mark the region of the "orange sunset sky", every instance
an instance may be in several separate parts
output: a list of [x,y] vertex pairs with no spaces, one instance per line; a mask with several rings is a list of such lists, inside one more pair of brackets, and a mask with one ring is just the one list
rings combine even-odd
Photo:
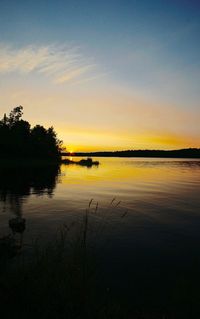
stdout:
[[2,116],[16,106],[21,104],[24,108],[24,118],[34,125],[54,126],[59,138],[62,139],[68,151],[92,151],[134,149],[172,149],[192,147],[200,147],[200,108],[199,103],[200,63],[199,59],[200,53],[199,36],[200,24],[197,12],[198,3],[186,1],[152,1],[150,6],[148,1],[108,1],[95,2],[49,1],[48,7],[39,1],[29,2],[1,1],[0,8],[1,15],[0,24],[1,31],[0,48],[0,110]]

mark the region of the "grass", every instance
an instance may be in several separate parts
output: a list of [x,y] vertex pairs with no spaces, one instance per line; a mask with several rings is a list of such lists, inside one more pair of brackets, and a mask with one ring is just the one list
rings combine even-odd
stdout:
[[54,241],[43,245],[38,241],[34,242],[30,255],[26,256],[17,256],[13,259],[9,259],[14,256],[10,252],[13,245],[13,239],[7,237],[5,242],[4,249],[1,249],[0,270],[0,302],[2,318],[20,317],[21,318],[90,318],[115,318],[119,313],[119,305],[116,306],[107,293],[101,289],[98,279],[98,269],[94,252],[88,244],[89,226],[89,216],[91,212],[92,199],[78,228],[74,224],[68,225],[63,225],[59,230]]
[[[25,318],[62,319],[66,318],[75,319],[84,318],[119,319],[157,319],[198,318],[199,292],[200,285],[198,264],[190,270],[187,277],[180,277],[171,289],[172,295],[168,308],[155,308],[147,306],[145,303],[139,308],[135,307],[134,298],[131,303],[118,297],[107,289],[106,285],[102,284],[101,279],[103,278],[96,254],[96,247],[91,245],[91,217],[98,214],[98,203],[95,203],[91,200],[81,222],[78,227],[75,223],[68,225],[63,225],[59,230],[56,237],[53,241],[43,245],[38,241],[34,242],[31,252],[28,256],[20,256],[10,259],[11,254],[3,254],[1,250],[0,269],[0,300],[1,318]],[[110,213],[116,214],[118,208],[121,203],[113,199],[106,211],[101,223],[97,223],[98,225],[94,232],[97,238],[101,236],[105,229],[110,217]],[[128,212],[120,212],[120,218],[124,218]],[[9,242],[7,242],[7,249],[9,246]],[[126,296],[126,290],[123,295]]]

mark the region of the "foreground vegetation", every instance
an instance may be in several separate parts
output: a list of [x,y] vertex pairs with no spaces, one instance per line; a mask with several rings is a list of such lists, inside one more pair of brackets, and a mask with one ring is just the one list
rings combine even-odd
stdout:
[[[81,223],[77,225],[64,225],[58,232],[54,241],[46,244],[36,241],[33,245],[31,251],[25,256],[19,256],[20,251],[14,240],[14,236],[8,236],[0,240],[0,301],[1,313],[4,318],[18,317],[23,318],[91,318],[118,318],[121,313],[119,305],[113,301],[108,292],[99,282],[99,272],[95,252],[88,243],[89,230],[89,218],[91,201]],[[22,219],[18,218],[20,224]]]
[[[189,319],[199,318],[200,312],[199,306],[200,294],[199,289],[200,285],[199,264],[192,265],[187,274],[181,275],[181,271],[176,275],[176,279],[170,288],[163,285],[158,296],[157,282],[152,282],[151,292],[145,291],[144,281],[140,283],[140,289],[143,293],[141,298],[137,285],[131,286],[132,278],[130,278],[130,291],[121,291],[117,292],[110,288],[98,257],[97,247],[91,243],[90,233],[91,207],[91,201],[82,221],[77,224],[63,225],[54,240],[45,244],[40,241],[36,241],[27,255],[19,255],[19,249],[15,247],[12,236],[0,242],[0,305],[2,318],[37,318],[51,319],[55,318],[62,319],[66,318],[79,319],[84,318],[119,319]],[[116,203],[112,200],[110,207],[115,213],[120,202]],[[100,237],[105,228],[101,224],[96,235]],[[140,295],[141,301],[137,303],[137,294]],[[132,277],[137,278],[137,273],[132,272]],[[98,203],[93,210],[97,214]],[[125,212],[120,218],[126,217]],[[132,297],[128,299],[129,292]],[[105,218],[102,222],[105,226]],[[116,282],[121,279],[115,278]]]

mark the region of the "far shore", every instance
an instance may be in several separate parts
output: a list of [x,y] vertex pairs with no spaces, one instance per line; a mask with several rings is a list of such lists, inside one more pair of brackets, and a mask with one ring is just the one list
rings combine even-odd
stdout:
[[63,151],[62,156],[67,156],[74,157],[72,156],[83,157],[139,157],[160,158],[186,158],[184,159],[191,158],[200,158],[200,148],[186,148],[188,149],[170,150],[133,150],[115,151],[111,151],[89,152],[74,152],[76,153],[64,152]]

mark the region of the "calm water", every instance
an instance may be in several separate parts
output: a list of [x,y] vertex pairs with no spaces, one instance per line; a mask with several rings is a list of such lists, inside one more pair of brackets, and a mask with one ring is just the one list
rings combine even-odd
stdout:
[[[24,233],[24,245],[29,244],[36,237],[47,239],[51,238],[58,227],[64,223],[76,222],[80,221],[90,200],[93,199],[91,207],[91,222],[94,228],[103,223],[101,236],[97,238],[97,242],[105,240],[107,252],[102,254],[102,261],[106,257],[109,265],[106,269],[110,283],[118,285],[112,282],[113,274],[120,277],[120,287],[127,288],[127,276],[131,277],[137,287],[137,281],[144,281],[147,292],[153,282],[162,285],[164,279],[173,281],[181,271],[186,271],[200,255],[200,161],[189,159],[108,158],[99,158],[100,163],[99,167],[88,168],[75,165],[56,167],[9,166],[0,168],[0,227],[1,237],[10,233],[8,224],[9,219],[17,215],[26,218],[26,229]],[[130,276],[137,271],[137,277]],[[95,211],[98,203],[98,209]]]
[[[16,215],[20,215],[26,218],[27,225],[25,237],[47,235],[64,222],[82,217],[90,200],[93,199],[92,208],[96,208],[97,201],[99,216],[107,214],[114,224],[119,223],[120,236],[128,236],[127,232],[133,233],[137,232],[138,240],[152,239],[156,236],[158,240],[163,236],[162,229],[167,227],[170,231],[168,240],[172,240],[174,235],[198,237],[200,221],[200,160],[171,159],[123,158],[98,158],[100,165],[90,168],[72,165],[58,167],[46,166],[41,167],[35,166],[12,166],[2,167],[0,171],[0,229],[2,234],[9,233],[8,220]],[[122,223],[121,217],[125,212],[125,216]],[[109,210],[110,202],[115,198]]]

